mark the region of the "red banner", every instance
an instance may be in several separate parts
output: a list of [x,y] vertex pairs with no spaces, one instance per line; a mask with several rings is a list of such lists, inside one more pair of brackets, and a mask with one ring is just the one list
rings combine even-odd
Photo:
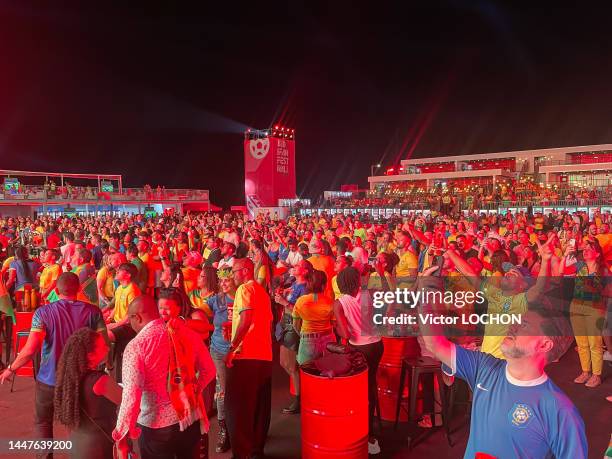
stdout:
[[254,216],[254,209],[260,207],[273,207],[278,206],[278,199],[292,199],[296,197],[295,154],[295,141],[273,137],[244,140],[245,168],[245,195],[247,207],[250,213]]

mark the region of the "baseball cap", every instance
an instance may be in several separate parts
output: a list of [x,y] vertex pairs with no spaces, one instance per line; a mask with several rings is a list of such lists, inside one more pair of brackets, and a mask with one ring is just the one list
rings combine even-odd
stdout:
[[513,265],[513,264],[509,262],[506,262],[502,263],[502,269],[504,273],[506,273],[514,269],[518,271],[522,276],[527,278],[532,276],[529,270],[529,269],[523,266],[517,265]]

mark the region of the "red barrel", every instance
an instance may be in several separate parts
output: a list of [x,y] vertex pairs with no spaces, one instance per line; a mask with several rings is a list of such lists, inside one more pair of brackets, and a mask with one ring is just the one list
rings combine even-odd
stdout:
[[[378,396],[380,408],[380,416],[382,420],[389,421],[395,421],[395,416],[399,384],[402,359],[408,357],[418,357],[420,354],[420,349],[416,337],[383,337],[384,351],[382,358],[379,365],[377,376]],[[400,410],[400,421],[405,422],[408,420],[408,400],[409,376],[407,374],[401,396],[406,400],[402,403],[403,409]]]
[[306,459],[368,459],[368,388],[367,369],[355,375],[344,377],[330,378],[311,375],[301,370],[301,413],[302,457]]

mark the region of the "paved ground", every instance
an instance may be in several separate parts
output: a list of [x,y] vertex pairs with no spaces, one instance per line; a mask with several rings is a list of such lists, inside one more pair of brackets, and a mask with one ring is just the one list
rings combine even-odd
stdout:
[[[607,446],[611,431],[612,404],[605,400],[605,396],[612,394],[612,368],[607,363],[604,374],[605,381],[599,388],[592,390],[574,384],[572,380],[578,372],[578,360],[575,352],[571,349],[560,362],[548,368],[548,372],[554,381],[567,393],[577,406],[585,420],[590,450],[589,458],[601,459]],[[407,437],[411,432],[407,425],[402,424],[396,433],[390,425],[384,425],[381,440],[383,451],[379,458],[422,458],[429,457],[433,459],[462,458],[469,430],[466,425],[453,435],[453,439],[456,443],[451,449],[442,432],[435,432],[411,451],[407,446]],[[300,457],[300,417],[283,415],[279,411],[288,401],[288,379],[278,367],[274,375],[273,402],[273,413],[266,453],[270,458],[289,459]],[[28,438],[32,437],[33,407],[33,379],[22,377],[17,379],[15,392],[11,394],[6,384],[0,388],[0,437],[5,439]],[[463,421],[462,413],[457,413],[453,424],[455,428],[460,427]],[[219,455],[212,452],[211,458],[230,458],[230,453]],[[214,419],[212,423],[213,428],[211,439],[213,444],[216,434],[216,423]],[[65,430],[58,428],[57,438],[67,437]],[[1,457],[28,457],[23,455],[15,456],[0,456]],[[60,458],[66,455],[55,455]]]

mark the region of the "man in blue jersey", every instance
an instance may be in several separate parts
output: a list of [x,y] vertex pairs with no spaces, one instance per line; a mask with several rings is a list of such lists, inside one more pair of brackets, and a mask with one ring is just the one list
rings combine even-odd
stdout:
[[[100,310],[97,306],[77,300],[80,287],[79,277],[74,273],[66,272],[60,275],[57,280],[57,289],[59,293],[59,300],[38,308],[33,315],[31,330],[25,345],[13,362],[0,375],[0,384],[14,376],[15,371],[24,365],[37,354],[41,354],[41,363],[36,377],[35,400],[35,431],[38,438],[53,440],[54,402],[54,392],[56,380],[56,368],[65,345],[70,336],[81,327],[87,327],[99,332],[108,343],[107,330]],[[36,457],[53,457],[52,451],[40,450]]]
[[[553,319],[537,311],[531,310],[521,315],[521,325],[512,325],[500,348],[506,360],[499,359],[489,354],[467,350],[452,343],[444,337],[441,329],[421,324],[421,329],[426,346],[443,364],[443,371],[450,376],[456,376],[466,381],[473,392],[473,397],[470,434],[464,458],[473,459],[479,452],[498,458],[565,458],[580,459],[588,457],[584,423],[578,411],[571,401],[548,377],[544,371],[546,365],[555,355],[555,344],[559,342],[559,333]],[[425,305],[422,312],[431,312],[429,305]]]

